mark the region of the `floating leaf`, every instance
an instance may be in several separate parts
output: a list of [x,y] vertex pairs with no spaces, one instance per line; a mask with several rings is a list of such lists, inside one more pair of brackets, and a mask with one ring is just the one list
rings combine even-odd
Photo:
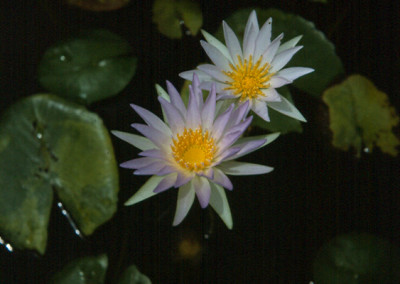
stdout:
[[[266,129],[272,132],[279,132],[285,134],[291,132],[295,132],[302,133],[302,127],[301,122],[297,120],[282,114],[278,112],[271,108],[268,108],[270,118],[270,122],[266,122],[257,115],[253,113],[253,120],[252,125],[257,126],[261,128]],[[279,93],[286,98],[293,104],[293,101],[291,95],[287,87],[283,87],[279,89]]]
[[149,278],[145,275],[140,272],[135,265],[132,265],[125,270],[120,279],[118,283],[119,284],[151,284],[151,282]]
[[95,257],[83,257],[79,259],[73,261],[67,265],[60,271],[55,274],[52,279],[50,283],[53,284],[103,284],[105,280],[106,271],[108,264],[108,259],[106,255],[102,255]]
[[[343,73],[343,69],[342,62],[336,54],[334,46],[325,36],[321,31],[317,30],[314,24],[299,16],[273,9],[264,10],[262,9],[256,9],[258,20],[260,25],[264,23],[270,16],[273,20],[272,29],[272,38],[276,38],[279,34],[284,33],[284,42],[300,35],[303,36],[299,44],[305,47],[296,54],[287,66],[291,66],[310,67],[315,69],[315,71],[294,81],[294,85],[300,89],[315,96],[320,96],[325,89],[329,86],[336,77]],[[225,20],[239,36],[243,38],[244,29],[251,11],[251,9],[243,9],[237,11]],[[222,27],[216,32],[216,37],[223,41],[223,36]]]
[[82,233],[89,235],[99,226],[111,218],[116,210],[118,189],[118,171],[109,134],[102,121],[96,114],[87,111],[84,107],[67,102],[60,98],[50,95],[36,95],[22,100],[9,108],[0,121],[0,231],[2,236],[14,246],[21,249],[34,249],[44,254],[47,238],[47,228],[54,190]]
[[181,22],[182,21],[192,35],[196,35],[200,29],[202,25],[202,13],[199,5],[197,2],[193,2],[189,0],[155,0],[153,7],[153,22],[156,23],[161,34],[173,39],[178,39],[182,37]]
[[96,30],[83,32],[74,38],[58,43],[46,51],[40,63],[38,73],[39,80],[43,87],[56,94],[79,102],[90,103],[104,99],[117,94],[125,88],[135,73],[137,60],[131,54],[131,48],[127,42],[120,37],[110,32],[103,30]]
[[350,284],[354,283],[373,284],[380,283],[385,284],[400,283],[400,251],[398,247],[385,240],[366,234],[350,234],[338,236],[323,246],[314,261],[314,282],[320,284]]
[[64,0],[70,5],[76,6],[85,10],[94,11],[109,11],[118,9],[128,4],[130,0]]
[[355,148],[359,157],[363,144],[370,152],[375,144],[384,152],[394,156],[399,152],[396,148],[400,143],[399,139],[392,133],[392,128],[399,124],[399,119],[394,108],[389,104],[387,95],[379,90],[366,78],[360,75],[352,75],[340,84],[334,86],[324,92],[323,99],[329,108],[330,122],[330,127],[333,133],[333,145],[343,150],[347,150],[351,147]]

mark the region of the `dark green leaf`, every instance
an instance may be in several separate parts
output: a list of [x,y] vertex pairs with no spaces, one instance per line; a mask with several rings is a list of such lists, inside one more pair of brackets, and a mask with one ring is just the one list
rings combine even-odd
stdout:
[[53,277],[51,281],[52,284],[103,284],[105,280],[105,277],[108,264],[108,259],[106,255],[101,255],[97,257],[84,257],[71,262],[60,271],[56,273]]
[[[295,132],[302,133],[302,127],[301,122],[295,119],[282,114],[270,108],[268,108],[270,118],[270,122],[266,122],[257,115],[253,113],[253,120],[252,125],[257,126],[261,128],[266,129],[272,132],[280,132],[281,134],[285,134],[291,132]],[[287,87],[283,87],[279,89],[279,93],[284,97],[288,99],[292,104],[293,102],[291,95]]]
[[364,144],[369,153],[373,148],[375,144],[384,152],[394,156],[398,154],[397,148],[400,144],[399,140],[392,132],[392,128],[398,125],[400,119],[396,114],[396,110],[390,104],[387,95],[376,88],[371,81],[360,75],[352,75],[340,84],[334,86],[324,92],[323,97],[324,102],[328,105],[330,118],[330,127],[333,133],[333,145],[343,150],[347,150],[351,147],[355,148],[359,157]]
[[131,54],[131,49],[128,43],[120,37],[110,32],[101,30],[83,32],[76,37],[59,43],[48,49],[45,53],[40,63],[38,73],[39,80],[43,87],[56,94],[79,102],[90,103],[115,95],[125,88],[135,73],[137,60]]
[[14,246],[21,249],[34,249],[42,253],[46,250],[47,228],[54,190],[65,207],[84,234],[89,235],[99,226],[111,218],[116,209],[118,188],[118,171],[109,135],[100,118],[83,107],[70,103],[52,95],[37,95],[25,99],[10,107],[0,121],[0,227],[1,235]]
[[[331,84],[336,77],[343,73],[343,67],[341,61],[335,52],[334,46],[325,36],[321,31],[317,30],[314,24],[299,16],[273,9],[264,10],[260,9],[256,9],[259,23],[261,26],[270,16],[273,20],[272,29],[272,39],[284,32],[284,42],[300,35],[304,35],[299,44],[305,46],[292,59],[287,66],[312,67],[315,71],[294,81],[294,85],[300,89],[315,96],[320,96],[325,89]],[[239,37],[243,37],[244,30],[246,23],[252,9],[243,9],[236,12],[226,19],[227,22]],[[216,34],[219,39],[223,41],[223,33],[221,27]]]
[[173,39],[178,39],[182,37],[181,22],[187,27],[192,35],[196,35],[200,29],[202,25],[202,13],[199,4],[195,2],[188,0],[156,0],[153,5],[153,22],[156,23],[161,34]]
[[377,284],[375,283],[385,284],[400,283],[400,251],[398,247],[385,240],[366,234],[349,234],[339,236],[324,245],[318,254],[314,262],[314,282],[320,284],[354,284],[358,283],[367,284]]

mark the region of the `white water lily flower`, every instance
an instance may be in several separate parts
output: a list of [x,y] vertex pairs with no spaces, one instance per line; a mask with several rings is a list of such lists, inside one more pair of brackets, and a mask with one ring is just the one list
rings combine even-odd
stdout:
[[269,172],[273,169],[267,166],[235,161],[234,160],[264,146],[274,140],[279,135],[273,134],[255,137],[239,138],[250,124],[252,117],[245,118],[248,108],[248,102],[235,109],[233,104],[219,116],[215,116],[216,98],[215,87],[211,90],[205,103],[199,85],[199,79],[194,75],[189,97],[188,106],[185,106],[179,94],[172,84],[167,81],[168,93],[158,88],[160,94],[159,98],[166,120],[165,122],[149,111],[136,105],[130,105],[147,124],[141,124],[135,123],[131,126],[145,136],[116,131],[111,131],[114,135],[140,149],[142,157],[122,163],[121,167],[135,169],[134,174],[139,175],[153,175],[125,204],[132,205],[170,188],[179,188],[177,204],[173,225],[177,225],[184,219],[191,207],[196,195],[202,208],[207,207],[209,203],[222,219],[228,228],[232,228],[232,218],[228,202],[223,188],[230,190],[234,187],[227,175],[249,175],[264,174]]
[[200,89],[210,89],[212,83],[216,83],[216,91],[219,95],[217,99],[237,98],[240,103],[249,102],[251,109],[259,116],[266,121],[270,121],[267,106],[286,115],[302,121],[306,121],[300,112],[285,98],[278,93],[275,89],[291,83],[296,79],[315,70],[310,68],[300,67],[293,67],[282,69],[290,60],[294,54],[303,47],[296,45],[302,36],[295,37],[281,45],[283,34],[271,41],[272,18],[268,19],[260,29],[255,11],[251,12],[245,28],[242,46],[232,29],[223,21],[223,28],[226,46],[207,32],[202,31],[206,41],[201,41],[201,45],[214,64],[207,64],[199,65],[197,70],[192,70],[180,73],[181,78],[191,80],[193,73],[197,74],[201,81]]

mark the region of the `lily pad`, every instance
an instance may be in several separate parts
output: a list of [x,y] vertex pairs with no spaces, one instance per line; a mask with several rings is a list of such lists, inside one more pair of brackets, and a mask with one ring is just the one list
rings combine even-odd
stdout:
[[119,280],[118,284],[151,284],[151,282],[149,278],[145,275],[141,273],[135,265],[131,265],[133,266],[128,267],[121,276],[120,280]]
[[397,149],[400,143],[399,139],[392,132],[392,128],[399,124],[399,118],[396,114],[395,108],[390,105],[387,95],[376,88],[371,81],[360,75],[352,75],[340,84],[334,86],[324,92],[323,97],[324,102],[328,105],[330,118],[330,127],[333,133],[333,145],[336,147],[346,151],[351,147],[354,147],[359,157],[364,144],[369,153],[373,149],[374,145],[378,146],[383,152],[395,156],[399,153]]
[[[315,71],[294,81],[294,86],[314,96],[320,97],[324,90],[340,75],[344,72],[342,63],[340,59],[336,54],[334,45],[330,42],[322,32],[317,29],[313,23],[299,16],[273,9],[264,10],[262,9],[256,9],[259,24],[262,25],[271,16],[273,20],[272,27],[272,38],[276,38],[279,34],[284,33],[284,42],[300,35],[303,36],[299,44],[305,47],[295,55],[286,67],[296,66],[303,67],[310,67],[315,69]],[[225,20],[239,37],[243,37],[245,26],[252,9],[243,9],[237,11]],[[223,41],[222,27],[216,32],[216,37]]]
[[131,55],[132,51],[127,41],[116,35],[108,31],[102,30],[84,31],[76,37],[57,43],[46,51],[39,65],[38,74],[39,80],[42,86],[53,93],[81,103],[87,104],[107,98],[117,94],[125,88],[135,73],[136,69],[137,59]]
[[[297,120],[282,114],[278,112],[271,108],[268,108],[270,118],[270,122],[267,122],[259,117],[259,116],[253,113],[253,120],[252,125],[257,126],[261,128],[266,129],[272,132],[279,132],[282,134],[293,132],[302,133],[302,127],[301,122]],[[283,87],[279,89],[279,93],[293,104],[293,100],[290,93],[288,88]]]
[[59,199],[83,233],[88,236],[99,226],[111,218],[116,210],[119,186],[118,171],[109,135],[100,118],[83,107],[66,101],[53,95],[41,94],[26,98],[12,106],[5,112],[0,121],[0,234],[14,246],[20,249],[34,249],[43,254],[46,247],[48,222],[53,200],[53,191],[57,194]]
[[196,36],[201,27],[203,22],[201,9],[198,3],[188,0],[156,0],[153,5],[153,21],[157,26],[159,31],[164,35],[170,38],[174,39],[178,39],[182,37],[181,22],[188,28],[190,35]]
[[400,283],[400,249],[386,240],[367,234],[354,234],[340,235],[323,246],[315,259],[313,267],[314,275],[314,282],[320,284],[358,284],[373,284],[380,283],[385,284]]
[[103,284],[105,281],[106,272],[108,264],[108,259],[106,255],[101,255],[96,257],[83,257],[73,261],[66,266],[60,271],[55,274],[52,279],[50,283],[53,284]]

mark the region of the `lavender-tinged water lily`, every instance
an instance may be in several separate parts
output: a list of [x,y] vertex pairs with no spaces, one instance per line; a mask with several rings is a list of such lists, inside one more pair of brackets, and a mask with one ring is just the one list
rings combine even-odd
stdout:
[[209,89],[212,83],[216,84],[217,99],[235,99],[240,103],[249,102],[251,110],[266,121],[270,121],[267,106],[286,115],[302,121],[306,121],[300,112],[286,99],[278,93],[275,89],[291,83],[298,78],[313,71],[311,68],[299,67],[293,67],[282,69],[302,47],[296,45],[301,38],[300,36],[294,38],[281,45],[283,34],[271,41],[272,18],[268,19],[260,29],[255,11],[251,12],[245,28],[242,46],[232,29],[223,21],[223,28],[226,45],[205,31],[201,31],[207,41],[201,41],[201,45],[214,64],[207,64],[199,65],[196,70],[183,72],[179,75],[184,79],[191,80],[193,72],[197,74],[201,81],[200,88]]
[[233,104],[219,116],[215,116],[216,100],[215,88],[212,88],[206,100],[204,101],[198,78],[194,75],[187,108],[177,91],[171,83],[167,82],[168,93],[159,87],[159,98],[165,118],[165,122],[149,111],[136,105],[130,105],[147,124],[135,123],[131,126],[144,136],[117,131],[111,131],[114,135],[140,149],[139,158],[122,163],[121,167],[133,169],[135,175],[153,175],[125,204],[132,205],[170,188],[178,188],[178,200],[173,225],[178,225],[184,219],[191,207],[196,195],[202,208],[210,205],[222,219],[229,229],[233,227],[232,218],[228,202],[223,188],[230,190],[234,188],[227,175],[249,175],[264,174],[269,172],[273,169],[267,166],[243,162],[233,161],[266,145],[275,139],[279,134],[273,134],[254,137],[240,138],[251,122],[252,117],[245,117],[250,103],[246,102],[235,109]]

